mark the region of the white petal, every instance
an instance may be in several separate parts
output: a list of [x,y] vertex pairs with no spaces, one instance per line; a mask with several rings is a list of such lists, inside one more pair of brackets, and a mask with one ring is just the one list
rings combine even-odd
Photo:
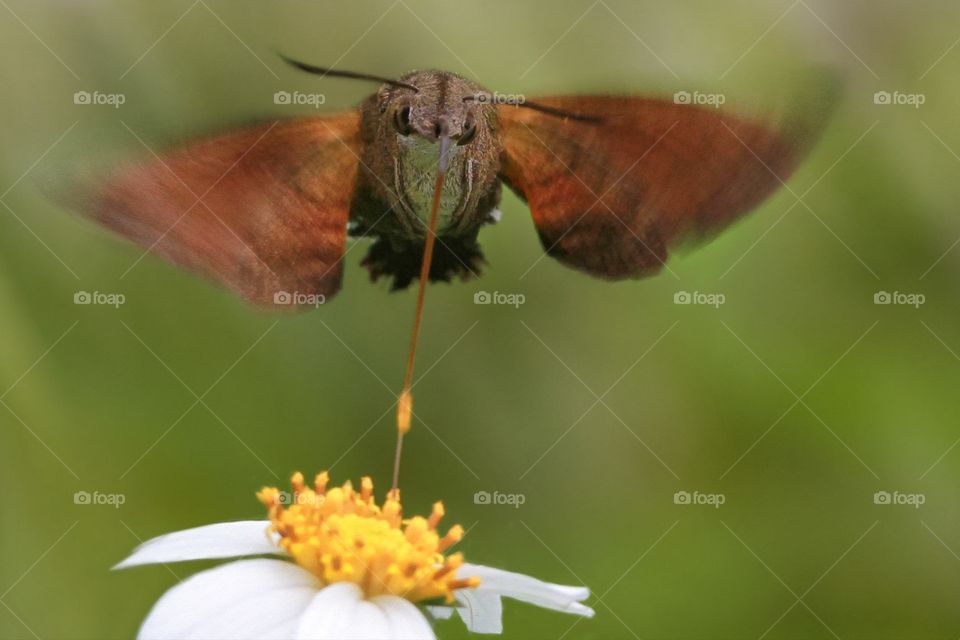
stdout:
[[162,639],[228,639],[255,638],[259,640],[293,638],[299,621],[320,586],[315,577],[292,562],[272,559],[252,559],[233,562],[196,574],[167,591],[154,606],[138,633],[139,640]]
[[435,640],[435,636],[427,619],[415,605],[401,597],[388,595],[372,597],[371,602],[377,605],[385,614],[390,626],[391,637],[400,640]]
[[325,587],[313,598],[300,620],[296,635],[297,640],[372,640],[392,638],[389,632],[390,626],[384,612],[371,602],[364,600],[363,592],[358,585],[346,581]]
[[436,640],[427,620],[417,607],[405,599],[390,595],[378,596],[366,600],[360,587],[352,583],[336,583],[322,589],[313,599],[300,620],[296,635],[297,640]]
[[204,559],[209,559],[268,554],[282,554],[284,550],[275,543],[276,534],[268,535],[269,521],[239,521],[214,524],[193,528],[156,537],[138,546],[130,556],[115,566],[114,570],[138,565]]
[[463,605],[457,608],[458,613],[469,631],[484,634],[501,634],[503,630],[502,619],[502,603],[500,594],[492,591],[486,591],[478,589],[458,589],[455,593],[457,600]]
[[[512,598],[546,608],[589,617],[593,617],[594,611],[589,607],[580,602],[589,596],[589,588],[568,586],[544,582],[535,578],[521,574],[479,565],[465,564],[456,571],[459,578],[479,577],[481,582],[473,593],[494,593],[498,595]],[[466,588],[457,592],[470,592]]]
[[447,620],[454,614],[454,607],[446,606],[429,605],[425,607],[429,614],[436,620]]

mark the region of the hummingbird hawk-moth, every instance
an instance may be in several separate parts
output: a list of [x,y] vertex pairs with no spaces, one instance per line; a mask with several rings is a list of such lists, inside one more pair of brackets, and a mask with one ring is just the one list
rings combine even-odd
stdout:
[[504,105],[482,86],[446,71],[416,71],[395,79],[321,68],[288,60],[300,69],[317,74],[379,81],[383,84],[354,111],[266,123],[200,139],[141,164],[119,167],[85,194],[83,208],[100,223],[180,265],[210,277],[255,304],[275,305],[279,291],[330,297],[340,289],[347,236],[373,238],[363,263],[373,279],[388,278],[395,289],[406,288],[419,273],[436,176],[444,172],[430,281],[445,281],[477,275],[484,260],[477,239],[480,229],[497,220],[502,183],[528,204],[544,250],[562,263],[603,279],[638,278],[656,273],[667,260],[668,248],[683,240],[716,232],[763,201],[794,171],[819,127],[819,122],[770,122],[730,115],[711,108],[642,97],[594,95],[550,97]]

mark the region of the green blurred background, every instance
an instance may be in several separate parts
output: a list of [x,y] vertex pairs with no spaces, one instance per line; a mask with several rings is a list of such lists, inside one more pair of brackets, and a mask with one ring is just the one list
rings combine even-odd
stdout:
[[[615,284],[596,281],[544,258],[525,206],[505,193],[502,223],[481,234],[490,267],[481,281],[429,289],[416,394],[418,421],[406,443],[402,485],[410,513],[443,498],[450,518],[471,529],[462,547],[469,559],[592,589],[596,619],[582,621],[509,601],[504,619],[508,638],[956,638],[960,633],[960,455],[958,426],[960,237],[960,135],[958,131],[960,6],[946,2],[634,2],[627,0],[540,2],[178,0],[163,2],[0,1],[2,151],[0,158],[0,477],[5,488],[0,518],[0,637],[128,638],[162,592],[203,565],[108,572],[143,538],[210,522],[261,517],[253,492],[264,484],[284,484],[291,471],[331,468],[337,481],[370,473],[384,490],[388,482],[394,442],[391,402],[401,380],[415,294],[371,286],[358,263],[366,247],[350,251],[343,293],[321,310],[290,317],[257,312],[211,285],[133,247],[45,200],[36,185],[143,150],[135,135],[154,148],[230,124],[312,111],[272,104],[275,90],[323,91],[328,111],[350,108],[374,88],[364,83],[315,79],[283,67],[274,50],[317,63],[392,75],[427,66],[453,70],[504,93],[720,91],[767,101],[802,83],[805,72],[825,64],[845,78],[846,92],[822,140],[794,178],[786,189],[709,245],[679,257],[656,279]],[[73,104],[78,90],[124,94],[122,108]],[[124,293],[122,307],[74,305],[77,291]],[[480,290],[524,294],[520,308],[472,303]],[[679,291],[724,294],[721,307],[673,304]],[[874,104],[876,91],[924,94],[923,106]],[[79,491],[124,495],[122,507],[74,504]],[[477,491],[524,495],[522,507],[476,504]],[[922,306],[873,304],[879,291],[925,295]],[[677,491],[724,495],[722,507],[674,503]],[[923,506],[875,504],[879,491],[922,496]],[[467,636],[453,620],[437,628],[445,639]]]

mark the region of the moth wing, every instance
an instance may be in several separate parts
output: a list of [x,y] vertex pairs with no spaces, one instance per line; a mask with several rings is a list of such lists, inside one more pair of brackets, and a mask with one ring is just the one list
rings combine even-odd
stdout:
[[340,287],[348,217],[359,160],[359,114],[352,112],[325,117],[315,117],[260,124],[228,133],[204,138],[154,157],[151,161],[117,168],[80,198],[82,209],[95,220],[146,248],[217,282],[257,305],[290,307],[294,294],[333,296]]
[[660,270],[667,258],[667,248],[689,238],[700,238],[715,233],[763,201],[790,176],[810,146],[816,127],[732,116],[714,109],[636,97],[583,96],[538,98],[537,103],[599,118],[598,122],[569,119],[515,106],[498,106],[502,154],[501,176],[506,184],[528,203],[546,253],[566,264],[604,278],[642,277]]

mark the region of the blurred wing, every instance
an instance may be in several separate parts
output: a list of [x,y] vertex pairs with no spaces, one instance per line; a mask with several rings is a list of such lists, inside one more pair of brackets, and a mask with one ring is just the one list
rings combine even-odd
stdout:
[[777,127],[728,115],[713,109],[633,97],[582,96],[539,99],[540,104],[601,118],[600,122],[576,121],[513,106],[499,106],[503,153],[501,173],[503,179],[529,206],[546,253],[573,267],[607,278],[638,277],[656,272],[667,259],[667,248],[688,237],[712,234],[758,204],[786,180],[805,153],[810,134],[801,127]]
[[294,294],[331,296],[339,289],[348,216],[358,165],[358,114],[350,112],[330,117],[306,118],[263,124],[194,142],[140,165],[121,167],[85,196],[82,207],[96,220],[120,234],[182,266],[206,275],[252,302],[263,305],[290,305]]

